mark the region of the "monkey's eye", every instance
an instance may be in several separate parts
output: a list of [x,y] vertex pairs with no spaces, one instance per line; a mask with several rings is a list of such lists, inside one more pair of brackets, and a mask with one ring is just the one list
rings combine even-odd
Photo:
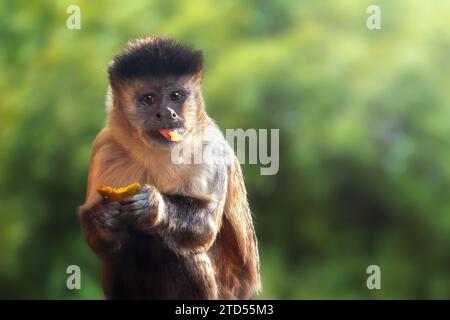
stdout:
[[170,100],[173,101],[177,102],[183,100],[185,96],[184,95],[182,92],[178,91],[173,91],[175,92],[170,93]]
[[156,102],[156,97],[155,95],[150,93],[151,94],[146,94],[141,98],[141,102],[146,105],[150,105]]

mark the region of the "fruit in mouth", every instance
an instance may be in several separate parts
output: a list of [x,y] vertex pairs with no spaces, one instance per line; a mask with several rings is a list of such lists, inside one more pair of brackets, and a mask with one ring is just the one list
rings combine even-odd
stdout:
[[183,140],[183,136],[179,134],[173,129],[162,129],[159,131],[161,135],[167,139],[167,140],[175,142],[181,141]]
[[97,188],[97,192],[103,197],[107,198],[112,201],[121,201],[125,199],[138,193],[141,189],[141,185],[139,183],[135,183],[124,187],[114,188],[110,186],[101,186]]

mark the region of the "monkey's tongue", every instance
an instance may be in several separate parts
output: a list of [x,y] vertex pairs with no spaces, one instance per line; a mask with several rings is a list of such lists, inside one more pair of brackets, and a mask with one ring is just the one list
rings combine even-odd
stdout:
[[173,132],[173,129],[161,129],[160,128],[159,133],[168,140],[171,141],[171,136],[170,138],[169,132]]
[[169,129],[161,129],[159,130],[160,134],[168,140],[171,141],[180,141],[182,140],[182,136],[177,133],[176,133],[175,129],[171,129],[171,128]]

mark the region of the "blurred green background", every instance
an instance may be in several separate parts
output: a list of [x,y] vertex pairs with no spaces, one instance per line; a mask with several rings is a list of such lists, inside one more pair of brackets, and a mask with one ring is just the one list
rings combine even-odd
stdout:
[[[243,166],[260,245],[263,291],[260,298],[307,299],[450,298],[450,27],[450,0],[296,1],[251,0],[247,1],[75,1],[49,1],[1,0],[0,7],[0,298],[102,299],[98,261],[81,236],[76,207],[84,202],[86,179],[91,143],[105,121],[104,99],[107,85],[106,67],[111,58],[131,39],[151,35],[163,35],[177,39],[203,50],[206,58],[204,93],[209,113],[223,128],[280,128],[280,170],[276,176],[261,176],[257,165]],[[66,267],[71,264],[80,265],[82,273],[82,290],[66,289]],[[366,27],[368,4],[378,4],[382,11],[382,30],[369,31]],[[67,6],[77,3],[81,9],[81,30],[66,29]],[[373,263],[381,267],[381,290],[368,290],[366,268]]]

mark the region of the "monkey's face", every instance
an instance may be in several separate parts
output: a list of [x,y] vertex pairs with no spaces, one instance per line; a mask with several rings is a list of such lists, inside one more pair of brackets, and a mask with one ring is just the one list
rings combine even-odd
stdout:
[[195,82],[192,77],[168,77],[161,79],[136,80],[126,91],[125,113],[130,123],[138,132],[142,139],[153,144],[166,145],[174,144],[167,135],[161,133],[171,131],[186,138],[195,128],[196,120],[202,109],[202,100],[200,92],[199,84]]

